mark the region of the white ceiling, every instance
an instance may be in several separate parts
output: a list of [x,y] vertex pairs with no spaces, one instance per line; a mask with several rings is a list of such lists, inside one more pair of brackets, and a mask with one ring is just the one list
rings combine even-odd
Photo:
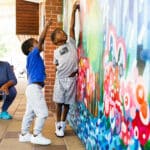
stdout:
[[23,0],[26,1],[33,2],[36,3],[40,3],[45,1],[43,0]]
[[3,5],[7,6],[15,4],[15,0],[0,0],[0,6],[5,6]]

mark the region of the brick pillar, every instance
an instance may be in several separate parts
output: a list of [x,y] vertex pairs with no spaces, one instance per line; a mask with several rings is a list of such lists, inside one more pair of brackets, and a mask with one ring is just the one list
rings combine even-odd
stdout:
[[62,27],[62,23],[58,23],[57,21],[57,17],[58,15],[62,15],[63,0],[46,0],[45,5],[45,18],[46,20],[50,18],[53,20],[52,26],[48,32],[47,36],[45,40],[45,49],[44,56],[46,68],[46,72],[47,76],[45,88],[45,95],[48,106],[51,111],[55,110],[55,105],[52,100],[53,90],[54,81],[55,77],[55,66],[53,64],[53,53],[56,46],[52,44],[52,42],[50,40],[50,35],[53,30],[57,27]]

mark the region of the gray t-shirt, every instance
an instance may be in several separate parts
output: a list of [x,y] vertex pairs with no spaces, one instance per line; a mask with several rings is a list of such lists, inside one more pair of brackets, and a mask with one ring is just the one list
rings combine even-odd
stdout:
[[70,37],[68,41],[63,45],[57,48],[54,52],[54,64],[56,64],[57,71],[56,72],[56,78],[65,78],[70,76],[73,72],[77,71],[78,67],[78,65],[77,60],[78,62],[77,56],[76,43],[74,39]]

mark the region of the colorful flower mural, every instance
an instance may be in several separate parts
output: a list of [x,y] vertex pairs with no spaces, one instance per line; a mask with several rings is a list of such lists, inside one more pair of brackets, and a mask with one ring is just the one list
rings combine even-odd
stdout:
[[77,102],[71,107],[70,114],[68,117],[70,123],[78,135],[85,145],[87,150],[97,149],[108,150],[135,150],[139,149],[150,150],[150,41],[149,43],[150,35],[150,19],[149,14],[150,4],[150,0],[132,0],[134,1],[126,0],[80,0],[80,29],[82,37],[78,50],[79,62],[79,72],[77,88]]

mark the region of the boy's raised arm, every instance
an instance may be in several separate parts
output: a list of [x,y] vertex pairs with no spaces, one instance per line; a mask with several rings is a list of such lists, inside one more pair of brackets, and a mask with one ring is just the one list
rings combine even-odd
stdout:
[[71,18],[70,27],[70,38],[71,36],[74,40],[75,38],[75,28],[74,30],[75,26],[75,14],[77,9],[79,9],[79,0],[77,0],[74,4],[72,10]]
[[52,24],[52,20],[51,19],[47,21],[43,30],[41,34],[40,34],[38,46],[39,50],[42,51],[43,50],[42,47],[43,44],[45,39],[47,30],[50,25]]

